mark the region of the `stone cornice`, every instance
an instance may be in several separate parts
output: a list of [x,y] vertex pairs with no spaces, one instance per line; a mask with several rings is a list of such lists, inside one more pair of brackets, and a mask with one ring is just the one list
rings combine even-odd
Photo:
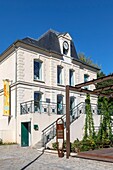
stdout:
[[45,49],[38,47],[34,45],[28,44],[22,41],[22,40],[18,40],[16,41],[5,50],[0,56],[0,63],[2,61],[13,52],[20,47],[28,50],[37,52],[38,53],[46,55],[51,57],[51,56],[56,58],[63,59],[63,55],[62,55],[59,53],[57,53],[53,51],[49,51]]

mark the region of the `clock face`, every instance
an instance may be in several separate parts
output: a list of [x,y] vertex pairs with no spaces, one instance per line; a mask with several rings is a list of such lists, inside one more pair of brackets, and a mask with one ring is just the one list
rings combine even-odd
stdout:
[[64,40],[63,45],[64,49],[67,50],[69,49],[69,46],[67,42],[65,41]]

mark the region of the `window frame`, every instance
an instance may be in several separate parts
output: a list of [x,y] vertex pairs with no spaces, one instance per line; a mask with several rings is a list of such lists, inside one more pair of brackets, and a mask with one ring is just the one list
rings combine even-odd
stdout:
[[[72,69],[69,69],[69,84],[70,86],[74,86],[74,82],[75,84],[74,79],[74,72],[76,72]],[[73,73],[72,77],[73,75],[73,79],[72,81],[70,75],[71,77],[71,73]]]
[[[57,65],[57,83],[59,85],[63,85],[63,67],[59,65]],[[61,69],[60,71],[60,75],[58,70]]]
[[[89,77],[91,77],[87,74],[84,74],[84,82],[88,82],[89,81]],[[89,86],[83,86],[85,87],[83,88],[88,90],[89,88]],[[85,76],[87,76],[87,81],[85,77]]]
[[[38,59],[34,59],[34,71],[33,69],[34,80],[37,80],[42,81],[42,67],[43,61],[42,61]],[[39,71],[36,72],[39,72],[39,77],[35,74],[36,70],[35,72],[35,62],[39,63],[39,68],[40,66]],[[36,79],[35,77],[36,75]]]
[[64,109],[63,104],[64,100],[63,102],[64,98],[64,95],[60,94],[57,94],[57,115],[63,115]]
[[[34,91],[34,112],[42,112],[42,97],[43,93],[39,91]],[[37,100],[35,99],[36,95],[37,94],[38,94],[39,100]]]

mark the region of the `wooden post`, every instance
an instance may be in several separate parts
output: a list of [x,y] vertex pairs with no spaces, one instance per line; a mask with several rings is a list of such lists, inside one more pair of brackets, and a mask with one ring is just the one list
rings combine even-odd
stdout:
[[69,86],[66,86],[66,158],[69,158],[70,154],[70,104],[69,91]]

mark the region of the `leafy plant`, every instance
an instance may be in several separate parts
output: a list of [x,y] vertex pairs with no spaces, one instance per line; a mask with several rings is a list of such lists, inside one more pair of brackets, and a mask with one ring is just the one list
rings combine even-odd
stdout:
[[52,148],[55,150],[59,149],[58,148],[58,146],[56,142],[52,143]]
[[83,139],[85,140],[91,138],[89,139],[94,139],[95,136],[94,125],[93,117],[91,109],[90,99],[90,95],[88,94],[87,94],[85,102],[85,112],[86,116],[85,121],[85,133]]
[[103,141],[108,140],[108,139],[112,141],[113,140],[112,131],[112,119],[111,114],[112,116],[111,110],[113,109],[112,107],[112,103],[108,101],[111,99],[108,99],[104,97],[105,98],[100,99],[102,100],[100,108],[101,108],[101,115],[100,126],[98,134],[98,140],[102,140]]

